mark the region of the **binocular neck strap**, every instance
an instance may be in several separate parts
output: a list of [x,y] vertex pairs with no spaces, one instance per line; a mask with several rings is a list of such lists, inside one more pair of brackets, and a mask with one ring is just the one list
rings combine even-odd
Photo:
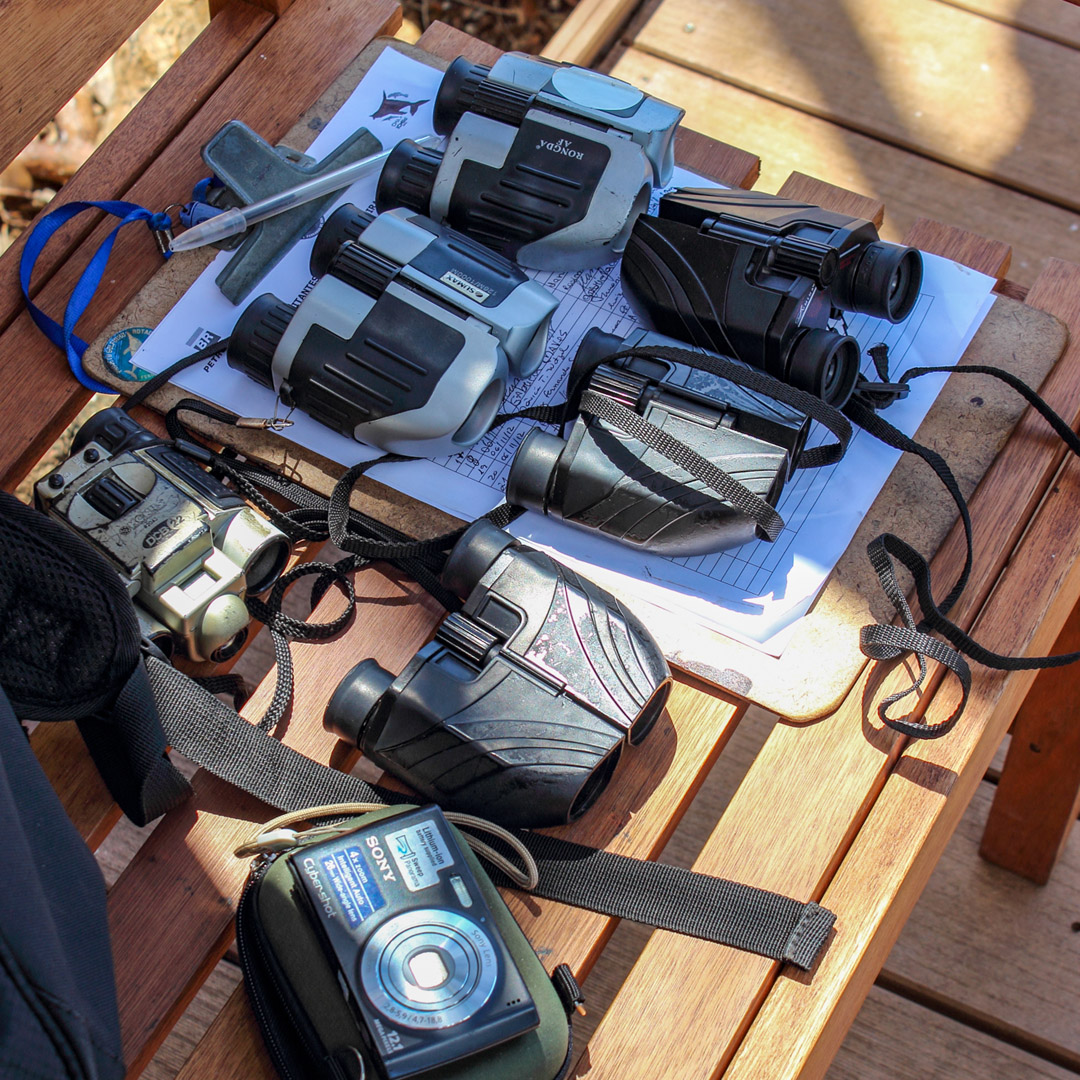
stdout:
[[[912,738],[938,738],[952,729],[964,711],[972,677],[965,656],[987,667],[1004,671],[1035,670],[1064,666],[1080,659],[1080,652],[1040,657],[1017,657],[998,654],[982,646],[946,616],[966,585],[972,564],[972,527],[967,505],[952,472],[938,454],[898,431],[862,402],[851,399],[844,411],[860,427],[897,449],[916,453],[930,465],[957,505],[964,526],[967,551],[964,568],[946,598],[939,604],[934,601],[929,563],[919,552],[893,534],[881,534],[868,545],[868,556],[902,624],[872,624],[861,628],[860,647],[873,660],[895,660],[907,655],[915,655],[920,672],[907,689],[888,696],[877,708],[882,723]],[[892,704],[920,690],[925,677],[927,656],[941,663],[954,673],[962,686],[961,700],[951,716],[935,724],[923,724],[910,714],[893,720],[887,713]],[[1031,387],[1007,370],[980,365],[911,368],[899,379],[900,384],[930,373],[989,375],[1002,381],[1022,395],[1050,425],[1073,453],[1080,457],[1080,439]],[[922,616],[918,625],[896,577],[895,559],[911,573]],[[928,630],[940,634],[946,641],[929,636]]]
[[[746,950],[808,970],[814,963],[833,926],[835,915],[814,902],[801,902],[759,889],[674,867],[633,859],[522,829],[514,833],[536,860],[540,880],[534,894],[610,916],[629,919]],[[224,780],[280,810],[291,811],[338,802],[378,802],[393,805],[414,800],[306,758],[260,730],[165,662],[151,656],[145,658],[146,670],[169,745]],[[514,883],[497,868],[490,873],[495,884],[514,887]]]

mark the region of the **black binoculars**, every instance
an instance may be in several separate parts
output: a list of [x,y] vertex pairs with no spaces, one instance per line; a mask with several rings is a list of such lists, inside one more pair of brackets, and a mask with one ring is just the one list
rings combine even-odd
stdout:
[[453,549],[442,574],[443,583],[465,602],[396,677],[370,658],[357,665],[336,688],[324,714],[324,726],[424,796],[445,808],[479,814],[503,825],[525,827],[561,825],[580,817],[608,785],[624,744],[644,740],[666,703],[672,677],[659,647],[640,621],[595,584],[481,519],[473,524]]
[[622,284],[629,300],[644,320],[661,332],[742,360],[841,409],[852,393],[859,375],[860,347],[853,337],[830,328],[832,321],[847,311],[898,322],[909,316],[918,297],[922,279],[922,260],[918,250],[881,241],[872,222],[760,192],[681,188],[662,197],[658,215],[638,218],[622,261]]
[[[520,444],[507,479],[507,501],[642,550],[672,556],[703,555],[765,537],[757,521],[682,466],[614,423],[582,410],[566,440],[535,427]],[[811,422],[797,409],[728,380],[673,361],[647,356],[608,358],[626,349],[687,348],[681,342],[641,329],[622,339],[594,328],[584,336],[568,377],[575,400],[585,389],[619,403],[723,471],[771,507],[775,507],[800,455]]]

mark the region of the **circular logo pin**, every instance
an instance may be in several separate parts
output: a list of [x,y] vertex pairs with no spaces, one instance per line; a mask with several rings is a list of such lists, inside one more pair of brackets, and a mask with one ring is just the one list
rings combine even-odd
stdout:
[[146,327],[132,327],[120,331],[110,336],[103,346],[102,353],[105,366],[115,375],[123,380],[144,382],[152,378],[154,374],[133,364],[133,356],[141,345],[151,334],[151,329]]

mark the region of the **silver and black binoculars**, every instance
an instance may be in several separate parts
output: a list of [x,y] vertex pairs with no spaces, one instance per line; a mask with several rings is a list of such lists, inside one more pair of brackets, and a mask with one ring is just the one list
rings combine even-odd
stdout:
[[502,403],[508,380],[531,374],[542,360],[556,298],[508,261],[480,245],[413,212],[400,209],[373,216],[347,204],[333,214],[320,231],[311,255],[311,273],[318,279],[295,308],[267,293],[253,301],[238,319],[227,352],[228,363],[274,391],[283,403],[303,411],[336,432],[394,453],[416,457],[436,457],[461,453],[487,432]]
[[36,504],[92,543],[115,567],[134,602],[144,636],[169,656],[178,644],[191,660],[220,662],[234,655],[246,639],[249,615],[244,599],[272,587],[284,569],[290,553],[290,540],[265,517],[209,473],[171,441],[159,438],[115,406],[96,413],[76,434],[70,458],[35,485]]
[[620,257],[637,216],[647,210],[653,185],[668,183],[674,166],[674,135],[684,111],[648,95],[628,83],[573,65],[559,64],[518,53],[505,53],[491,68],[459,58],[449,66],[436,97],[433,123],[438,133],[450,136],[445,151],[425,149],[408,139],[400,143],[383,166],[375,202],[380,209],[403,205],[443,222],[523,265],[534,269],[567,270],[599,266]]

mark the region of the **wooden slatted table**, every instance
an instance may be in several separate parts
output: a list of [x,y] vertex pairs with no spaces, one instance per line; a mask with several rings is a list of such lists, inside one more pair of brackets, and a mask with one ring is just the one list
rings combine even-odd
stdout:
[[[774,1080],[822,1075],[1034,677],[977,672],[964,723],[945,740],[909,745],[877,723],[876,702],[907,679],[903,672],[868,668],[836,712],[814,724],[777,724],[706,844],[695,867],[804,898],[820,899],[839,914],[835,935],[817,969],[806,977],[733,950],[657,932],[579,1059],[574,1075],[615,1079],[733,1077]],[[385,0],[297,0],[277,17],[235,0],[222,6],[209,28],[61,198],[108,194],[160,205],[198,178],[197,148],[226,119],[238,115],[271,140],[278,137],[374,35],[396,27],[397,10]],[[205,773],[194,775],[195,800],[164,817],[109,892],[126,1060],[138,1076],[232,940],[232,913],[247,868],[229,852],[268,811]],[[1080,597],[1080,534],[1074,526],[1080,495],[1080,468],[1026,416],[970,500],[979,546],[973,579],[953,617],[1001,652],[1048,651]],[[642,858],[658,855],[746,709],[744,703],[681,675],[664,716],[646,746],[625,753],[616,781],[568,836]],[[396,671],[433,632],[441,613],[417,586],[377,567],[357,573],[358,618],[333,644],[295,644],[296,692],[283,740],[314,758],[347,768],[354,763],[319,723],[329,692],[359,657],[370,656]],[[13,486],[84,399],[57,356],[46,353],[13,291],[15,252],[0,259],[0,364],[7,392],[0,406],[9,434],[0,447],[0,470]],[[84,836],[95,847],[107,835],[117,815],[72,734],[50,724],[35,731],[34,746]],[[510,906],[546,963],[566,962],[586,977],[614,927],[610,919],[510,894]],[[180,1076],[253,1079],[273,1076],[241,991],[236,991],[189,1059]],[[149,278],[158,263],[144,244],[117,247],[108,281],[81,331],[92,337]],[[1009,260],[1006,246],[922,221],[911,232],[920,245],[1001,277]],[[1040,274],[1025,302],[1056,315],[1080,335],[1080,267],[1053,262]],[[39,275],[38,295],[54,310],[103,230],[100,226],[69,235]],[[687,134],[678,145],[683,162],[748,187],[758,174],[756,158],[730,147],[716,149]],[[1080,347],[1074,344],[1046,381],[1042,393],[1063,415],[1076,420],[1080,401]],[[880,205],[805,177],[792,177],[789,191],[875,216]],[[490,59],[490,48],[436,26],[420,42],[433,53]],[[945,718],[955,705],[956,686],[933,677],[919,704],[931,721]],[[962,536],[954,529],[933,561],[934,580],[952,580],[962,560]],[[272,688],[264,682],[244,711],[261,715]],[[342,601],[330,594],[315,615],[328,618]]]

